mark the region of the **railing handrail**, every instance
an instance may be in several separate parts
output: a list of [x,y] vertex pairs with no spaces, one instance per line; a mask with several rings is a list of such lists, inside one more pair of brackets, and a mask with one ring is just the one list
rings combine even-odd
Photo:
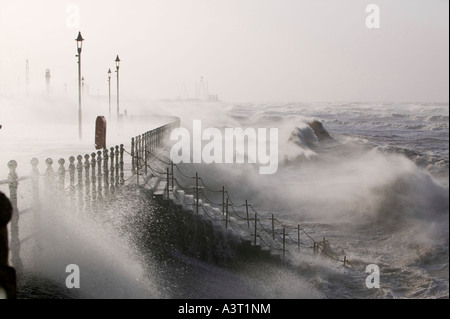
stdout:
[[[201,208],[207,217],[213,220],[218,220],[207,213],[206,204],[221,210],[225,223],[225,228],[233,230],[240,236],[242,236],[236,227],[240,226],[239,222],[245,222],[249,232],[246,238],[252,238],[255,246],[259,237],[259,245],[264,245],[276,251],[281,251],[284,259],[286,253],[292,254],[287,248],[288,240],[297,247],[298,252],[302,248],[313,248],[314,255],[319,253],[336,261],[343,262],[345,266],[348,261],[345,255],[343,260],[334,255],[326,239],[319,241],[314,239],[301,225],[293,226],[290,222],[277,219],[272,213],[270,217],[260,213],[246,199],[244,204],[238,204],[234,202],[225,187],[209,186],[196,172],[196,176],[190,176],[184,173],[179,165],[163,158],[156,151],[166,137],[169,130],[180,125],[180,118],[168,116],[173,121],[132,138],[130,151],[126,150],[123,144],[84,155],[70,156],[68,160],[61,158],[56,164],[60,166],[55,170],[53,166],[54,162],[50,157],[45,161],[46,169],[42,174],[38,168],[39,161],[34,157],[30,162],[32,167],[31,174],[19,177],[16,172],[17,161],[11,161],[7,164],[10,171],[7,179],[0,180],[0,185],[8,185],[10,190],[10,197],[14,212],[10,230],[12,262],[19,272],[22,268],[22,263],[20,257],[20,244],[33,238],[34,234],[29,235],[23,239],[19,240],[19,211],[17,203],[17,192],[20,182],[31,179],[34,204],[39,207],[38,203],[40,199],[39,188],[41,177],[47,189],[54,189],[59,195],[68,195],[73,204],[77,205],[79,209],[90,208],[92,203],[114,195],[117,190],[128,181],[135,177],[137,185],[140,185],[139,176],[148,176],[150,171],[152,175],[162,179],[167,179],[166,189],[167,197],[170,201],[170,190],[176,199],[175,182],[180,189],[187,191],[194,191],[196,212]],[[131,156],[131,176],[124,178],[124,154]],[[175,175],[175,168],[181,178],[192,181],[195,179],[195,187],[182,185]],[[213,202],[207,193],[222,193],[222,203]],[[161,173],[159,165],[150,165],[153,159],[166,166]],[[305,235],[314,246],[306,246],[305,240],[301,240],[301,234]],[[297,233],[297,238],[291,236],[294,229]],[[269,220],[272,225],[265,225]],[[255,217],[249,214],[250,209]],[[68,185],[65,183],[68,175]],[[238,211],[245,208],[245,212]]]
[[[20,214],[17,201],[19,184],[26,180],[31,180],[32,187],[33,207],[39,207],[40,197],[40,185],[42,181],[46,189],[54,191],[61,196],[68,196],[72,202],[80,211],[86,208],[91,208],[91,203],[113,196],[117,190],[135,175],[139,176],[133,167],[131,178],[124,179],[124,154],[129,153],[122,144],[113,146],[109,149],[98,150],[89,154],[74,156],[70,156],[67,160],[60,158],[57,162],[50,158],[46,159],[44,163],[46,167],[40,171],[38,167],[39,161],[36,157],[30,161],[31,167],[31,174],[19,177],[16,171],[18,164],[13,160],[8,163],[9,173],[8,178],[0,181],[0,185],[9,185],[9,195],[14,211],[10,229],[11,241],[10,248],[13,264],[18,271],[22,271],[22,262],[20,258],[20,244],[34,236],[33,233],[20,241],[19,218]],[[146,133],[146,145],[153,150],[161,144],[169,129],[179,124],[181,120],[177,117],[167,117],[174,121],[151,130]],[[26,208],[27,213],[32,209]],[[143,154],[139,147],[139,153]],[[138,160],[138,165],[142,164]],[[54,168],[54,164],[59,166]]]
[[[132,139],[132,151],[130,154],[136,164],[133,168],[137,177],[137,183],[139,186],[139,175],[148,175],[148,168],[152,174],[160,179],[167,179],[166,189],[167,199],[170,199],[170,190],[175,197],[177,195],[173,185],[176,183],[178,187],[186,192],[194,191],[196,199],[196,212],[198,213],[200,207],[199,200],[199,194],[203,194],[201,207],[204,211],[203,200],[213,207],[222,208],[222,212],[225,217],[225,228],[234,227],[230,219],[231,215],[228,209],[231,206],[233,215],[239,220],[245,220],[249,229],[251,223],[254,224],[255,232],[255,245],[257,235],[258,223],[260,230],[269,235],[275,242],[278,237],[282,237],[282,246],[283,256],[286,254],[286,238],[289,238],[297,247],[299,252],[302,246],[306,247],[302,242],[300,237],[303,233],[313,244],[314,255],[320,253],[336,261],[343,262],[345,266],[348,261],[346,255],[341,259],[337,258],[326,250],[331,250],[328,243],[324,237],[322,241],[314,239],[300,224],[293,227],[292,223],[275,218],[273,213],[270,217],[260,214],[246,199],[245,204],[237,205],[231,198],[229,193],[223,185],[221,190],[216,186],[212,187],[206,184],[203,179],[196,172],[196,176],[190,176],[182,172],[178,164],[175,164],[168,159],[163,159],[162,156],[156,153],[152,147],[148,148],[146,144],[142,145],[141,140],[147,141],[147,137],[145,133]],[[183,186],[175,176],[174,167],[183,178],[190,180],[196,179],[195,186]],[[213,202],[206,193],[206,191],[214,193],[223,193],[222,198],[222,203]],[[166,166],[165,172],[160,170],[159,165],[150,165],[148,155],[156,160]],[[273,226],[269,230],[262,224],[261,220],[270,220]],[[235,209],[246,208],[246,218],[241,217]],[[274,249],[279,250],[279,248],[273,247],[260,236],[261,241],[267,246]],[[289,230],[295,230],[297,233],[297,240],[293,239]],[[255,213],[255,220],[250,218],[248,212],[249,208]],[[275,232],[275,221],[280,229]],[[169,182],[172,179],[172,188],[170,189]],[[203,186],[200,192],[199,181]],[[145,174],[140,174],[143,169]],[[195,189],[190,188],[195,187]]]

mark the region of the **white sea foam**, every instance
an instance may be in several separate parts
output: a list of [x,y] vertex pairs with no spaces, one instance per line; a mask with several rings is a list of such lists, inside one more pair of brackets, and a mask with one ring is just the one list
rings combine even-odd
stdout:
[[[183,125],[188,128],[194,117],[206,125],[220,128],[233,127],[278,127],[280,144],[280,168],[274,176],[260,176],[253,165],[182,165],[185,174],[193,175],[198,172],[207,185],[218,186],[225,185],[233,201],[242,203],[246,199],[262,214],[274,214],[294,223],[301,223],[319,238],[326,236],[333,249],[342,250],[349,256],[351,268],[344,272],[312,260],[299,260],[298,265],[303,271],[295,289],[289,283],[296,274],[284,273],[283,280],[275,281],[276,270],[272,278],[280,291],[284,289],[305,290],[304,294],[291,291],[287,295],[338,297],[448,297],[448,105],[398,104],[326,104],[294,103],[286,105],[235,105],[224,103],[178,103],[133,101],[128,114],[141,115],[163,114],[181,116]],[[28,167],[29,158],[36,156],[44,159],[52,154],[56,157],[91,150],[91,142],[81,143],[77,141],[74,105],[63,101],[55,101],[51,103],[55,108],[50,114],[44,100],[1,100],[1,123],[4,127],[0,133],[1,148],[0,179],[7,178],[7,160],[18,158],[24,163],[18,167]],[[130,268],[123,262],[128,259],[127,242],[122,242],[114,249],[103,243],[111,235],[88,227],[85,236],[70,232],[71,237],[89,248],[85,250],[73,250],[86,266],[97,264],[93,268],[112,272],[132,293],[137,292],[132,287],[137,274],[143,274],[139,260]],[[127,143],[130,137],[147,130],[145,121],[121,130],[111,122],[108,139]],[[364,268],[369,263],[379,264],[382,276],[382,290],[370,291],[364,288]],[[315,119],[321,121],[333,139],[334,143],[321,143],[309,124]],[[237,283],[252,277],[243,271],[240,280],[228,273],[227,291],[217,294],[229,296],[234,287],[240,287]],[[46,252],[48,260],[67,261],[63,251],[65,244],[51,252]],[[106,115],[105,107],[101,109],[88,109],[86,116],[92,123],[96,115]],[[88,140],[93,139],[92,125],[86,125]],[[211,266],[208,272],[211,277],[222,272]],[[60,224],[63,230],[72,225],[69,219]],[[159,297],[159,290],[150,287],[151,295]],[[315,293],[309,293],[305,281],[311,284]],[[116,291],[112,296],[125,296],[125,292]],[[102,295],[94,287],[90,287],[95,294]],[[78,229],[86,227],[75,222]],[[208,291],[222,288],[218,285]],[[267,289],[265,296],[272,297]],[[93,276],[92,283],[98,283]],[[47,273],[53,272],[50,266]]]

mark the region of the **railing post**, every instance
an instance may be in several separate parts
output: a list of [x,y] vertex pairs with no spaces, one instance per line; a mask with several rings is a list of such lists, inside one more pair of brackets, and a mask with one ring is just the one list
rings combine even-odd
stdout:
[[136,158],[136,164],[137,172],[138,174],[141,168],[140,163],[140,145],[139,136],[137,136],[135,142],[136,140],[135,147],[136,145],[136,150],[135,154]]
[[84,165],[85,169],[85,195],[86,207],[89,207],[90,203],[90,177],[89,173],[90,167],[90,156],[87,154],[86,153],[84,157],[85,159]]
[[249,214],[248,205],[248,200],[245,200],[246,211],[246,215],[248,228],[250,228]]
[[198,176],[198,172],[196,172],[196,213],[199,214],[199,189]]
[[174,164],[172,160],[171,163],[171,176],[172,188],[172,192],[174,192]]
[[132,175],[135,171],[135,161],[134,154],[135,156],[134,151],[135,141],[134,137],[132,138],[131,139],[131,152],[132,168]]
[[170,196],[169,187],[170,187],[169,180],[169,167],[167,167],[166,170],[166,176],[167,174],[166,179],[167,177],[166,184],[167,198],[168,200]]
[[222,214],[225,215],[225,188],[226,187],[222,186]]
[[51,158],[47,158],[45,162],[47,166],[45,176],[45,183],[47,194],[49,194],[49,196],[53,196],[54,186],[54,171],[52,165],[53,165],[53,161]]
[[[31,175],[31,179],[33,198],[33,205],[32,203],[33,211],[33,225],[37,232],[41,231],[40,224],[41,226],[40,211],[40,204],[39,185],[40,175],[39,170],[37,166],[39,164],[39,160],[37,158],[33,158],[30,162],[32,168]],[[33,248],[33,257],[37,257],[36,253],[38,252],[36,248],[40,247],[39,242],[39,236],[36,236]],[[74,201],[72,196],[72,205]]]
[[161,146],[160,145],[161,139],[161,129],[159,126],[157,129],[157,147]]
[[152,132],[152,146],[151,144],[152,152],[153,152],[156,147],[156,129],[153,129]]
[[254,229],[254,244],[256,247],[257,231],[257,213],[255,213]]
[[[147,140],[147,150],[151,152],[152,151],[151,146],[152,148],[152,132],[151,129],[148,133]],[[149,152],[149,158],[151,158],[151,154]]]
[[96,153],[94,152],[92,153],[91,154],[91,173],[92,191],[92,202],[94,203],[96,200],[96,193],[97,189],[96,184],[97,180],[96,175],[96,170],[97,162],[95,156],[96,158]]
[[145,152],[147,144],[147,140],[148,132],[144,132],[143,135],[143,143],[144,157],[145,159]]
[[151,132],[151,138],[150,140],[152,153],[155,148],[156,144],[156,129],[153,129],[149,132]]
[[226,202],[226,213],[225,217],[226,221],[226,229],[228,229],[228,218],[229,210],[228,208],[229,204],[229,200],[227,197]]
[[275,239],[275,233],[274,228],[275,230],[274,220],[275,222],[274,218],[274,214],[272,214],[272,219],[271,217],[272,223],[272,236],[274,241]]
[[136,138],[136,142],[137,150],[136,154],[137,158],[138,168],[140,169],[142,168],[141,163],[142,158],[141,155],[141,137],[139,134]]
[[33,200],[33,206],[37,208],[39,205],[40,200],[39,197],[39,183],[40,175],[39,170],[37,166],[39,164],[39,160],[37,158],[33,158],[30,162],[32,166],[31,179],[32,184]]
[[148,151],[147,134],[149,133],[145,133],[145,136],[144,141],[145,139],[144,148],[144,168],[145,176],[149,175],[148,174]]
[[283,258],[285,258],[285,254],[286,250],[285,248],[286,238],[285,228],[283,228]]
[[159,146],[159,128],[156,128],[155,131],[155,148]]
[[11,230],[11,246],[12,262],[15,267],[20,272],[23,268],[22,262],[20,256],[20,251],[19,228],[19,213],[17,201],[18,177],[16,170],[18,164],[14,159],[7,163],[10,171],[8,177],[10,196],[9,198],[13,209],[10,228]]
[[78,185],[78,194],[79,204],[79,208],[81,211],[83,204],[83,186],[82,173],[83,165],[82,161],[83,157],[80,155],[78,155],[77,158],[77,169],[78,175],[77,179]]
[[98,183],[97,197],[98,201],[102,201],[102,153],[101,151],[97,151],[97,185]]
[[[153,130],[149,130],[151,131],[148,131],[147,142],[147,147],[148,145],[147,149],[151,152],[152,150],[153,134]],[[151,156],[153,155],[149,154],[149,158],[151,158]]]
[[111,147],[110,150],[110,173],[111,171],[110,180],[110,190],[111,194],[114,194],[115,190],[114,188],[115,184],[114,171],[114,147]]
[[344,262],[343,260],[344,266],[345,267],[346,267],[347,261],[347,256],[344,256]]
[[134,139],[134,154],[135,162],[134,160],[135,170],[137,174],[139,171],[139,158],[138,143],[138,139],[137,135]]
[[[151,153],[152,149],[152,142],[153,134],[151,129],[148,133],[147,142],[148,144],[148,148],[147,148]],[[151,154],[149,154],[149,158],[151,158]]]
[[139,181],[140,167],[139,148],[139,137],[136,137],[135,140],[135,153],[134,151],[135,159],[136,175],[137,181],[137,185],[139,185]]
[[75,158],[74,156],[70,156],[69,159],[69,188],[70,196],[72,203],[73,204],[75,200],[75,166],[74,161],[75,163]]
[[109,162],[108,164],[109,158],[108,149],[104,148],[106,149],[103,149],[103,171],[104,187],[105,197],[107,198],[109,195],[110,190],[109,185]]
[[297,228],[298,234],[298,252],[300,252],[301,241],[300,240],[300,226],[299,224]]
[[144,135],[141,135],[140,138],[140,142],[141,146],[140,144],[141,156],[142,162],[144,162],[144,150],[145,152],[144,145]]
[[119,170],[120,166],[119,161],[119,146],[117,145],[116,144],[115,149],[116,162],[115,165],[115,188],[118,189],[119,187]]
[[62,158],[58,160],[58,164],[60,165],[58,170],[59,180],[59,190],[62,196],[65,192],[65,175],[66,171],[64,166],[65,162],[66,161]]
[[125,181],[124,180],[124,146],[122,143],[120,146],[120,165],[119,163],[120,169],[120,185],[124,185]]

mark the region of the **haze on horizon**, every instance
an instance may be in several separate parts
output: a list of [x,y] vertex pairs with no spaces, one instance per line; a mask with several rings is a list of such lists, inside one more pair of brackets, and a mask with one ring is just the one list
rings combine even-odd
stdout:
[[[345,0],[341,1],[325,0],[201,0],[65,1],[0,0],[0,95],[16,94],[25,81],[25,60],[30,61],[30,88],[35,92],[43,92],[45,87],[45,69],[51,69],[53,93],[63,95],[65,82],[70,94],[76,95],[77,84],[76,44],[74,40],[79,30],[85,39],[82,56],[83,75],[93,94],[107,95],[107,72],[110,67],[114,72],[114,59],[118,53],[122,61],[120,72],[121,98],[131,97],[152,99],[177,98],[184,85],[190,97],[195,97],[195,83],[202,75],[207,79],[210,93],[217,93],[222,100],[240,102],[307,101],[382,101],[449,102],[449,2],[445,0]],[[381,29],[368,29],[365,24],[367,4],[379,4],[381,11]],[[80,28],[69,28],[66,22],[70,13],[65,10],[73,3],[80,9]],[[112,87],[115,93],[115,76],[113,71]]]

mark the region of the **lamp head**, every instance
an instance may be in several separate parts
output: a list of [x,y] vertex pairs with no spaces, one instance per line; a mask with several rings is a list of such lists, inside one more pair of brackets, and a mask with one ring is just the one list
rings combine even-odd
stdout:
[[116,65],[116,69],[119,69],[120,64],[121,60],[120,61],[118,54],[115,60]]
[[77,50],[79,54],[81,53],[82,49],[82,45],[84,40],[81,34],[81,32],[79,32],[78,37],[75,39],[77,43]]

